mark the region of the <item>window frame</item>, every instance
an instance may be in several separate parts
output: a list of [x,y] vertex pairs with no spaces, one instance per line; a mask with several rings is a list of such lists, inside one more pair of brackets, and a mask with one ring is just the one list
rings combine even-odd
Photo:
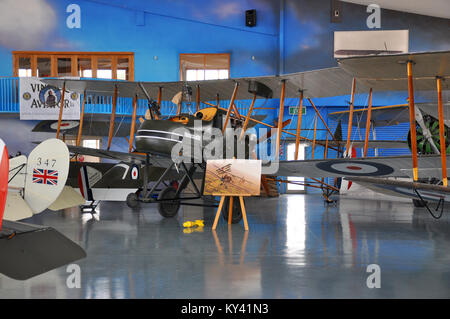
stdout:
[[71,58],[71,76],[78,77],[78,58],[91,58],[92,78],[97,78],[97,62],[99,58],[111,59],[111,63],[112,79],[117,79],[117,62],[119,58],[128,58],[129,77],[126,81],[134,81],[134,52],[75,52],[53,51],[12,51],[13,63],[13,76],[18,77],[19,63],[19,58],[30,58],[32,72],[32,76],[37,77],[37,58],[46,58],[50,57],[51,61],[51,77],[58,77],[57,70],[57,58]]
[[[228,78],[232,77],[231,76],[230,72],[231,60],[230,53],[180,53],[179,56],[179,81],[185,81],[184,77],[186,77],[186,74],[183,74],[182,65],[182,57],[185,56],[202,56],[203,58],[203,70],[206,70],[206,58],[207,56],[222,55],[227,57],[228,61],[228,67],[227,65],[228,73]],[[220,69],[222,68],[218,68],[216,69]],[[199,70],[201,69],[197,69],[195,70]]]

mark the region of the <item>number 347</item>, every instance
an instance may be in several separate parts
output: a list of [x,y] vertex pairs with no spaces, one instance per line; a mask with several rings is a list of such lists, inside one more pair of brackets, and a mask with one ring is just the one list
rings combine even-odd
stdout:
[[38,159],[37,157],[37,165],[39,166],[44,165],[48,167],[51,166],[49,167],[54,167],[56,163],[56,159],[45,159],[45,160],[39,157]]

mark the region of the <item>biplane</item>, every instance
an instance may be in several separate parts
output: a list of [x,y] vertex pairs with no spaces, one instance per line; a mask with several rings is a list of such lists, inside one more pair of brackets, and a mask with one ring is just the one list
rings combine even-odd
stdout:
[[[137,82],[64,79],[43,79],[48,84],[66,90],[78,92],[85,96],[100,95],[113,97],[107,149],[102,151],[78,146],[68,148],[73,153],[103,157],[140,165],[144,172],[139,192],[129,194],[127,200],[129,206],[136,207],[139,202],[159,203],[160,213],[167,217],[174,216],[181,205],[188,200],[201,198],[202,192],[193,181],[193,173],[204,171],[204,163],[196,163],[193,159],[188,165],[184,162],[178,165],[169,157],[174,146],[186,140],[196,141],[201,132],[195,130],[194,121],[201,120],[204,125],[221,129],[224,133],[229,128],[246,130],[249,122],[267,126],[276,130],[276,148],[274,161],[278,164],[278,171],[266,175],[275,176],[296,176],[312,178],[321,188],[336,191],[337,187],[324,182],[324,177],[360,178],[379,178],[377,185],[382,184],[386,177],[407,177],[413,180],[406,185],[415,193],[406,195],[423,203],[427,200],[447,201],[441,194],[447,191],[447,180],[445,126],[443,115],[442,89],[447,90],[450,71],[450,51],[382,55],[339,59],[338,67],[283,75],[186,82]],[[370,124],[372,91],[380,92],[391,91],[407,91],[409,98],[407,107],[411,129],[411,156],[366,157],[369,145],[368,132]],[[414,93],[418,91],[437,91],[438,100],[437,108],[439,114],[440,154],[418,154],[418,147]],[[304,98],[308,99],[327,130],[327,137],[324,143],[301,136],[301,111],[295,134],[284,130],[283,114],[285,98],[298,98],[298,108],[302,110]],[[344,149],[340,149],[340,145],[313,103],[312,98],[349,95],[351,99],[348,120],[348,131]],[[129,152],[110,151],[117,96],[133,99],[133,112],[130,131]],[[359,111],[354,109],[354,99],[356,94],[369,94],[369,104],[367,111],[366,137],[364,141],[364,158],[345,158],[351,148],[351,130],[353,118]],[[300,141],[307,141],[325,147],[324,159],[278,161],[282,134],[294,136],[296,141],[296,159]],[[280,97],[278,124],[273,126],[251,118],[255,99]],[[180,103],[176,115],[165,119],[160,118],[159,107],[162,100],[168,101],[177,94],[181,96],[188,94],[190,100],[196,101],[197,109],[194,114],[182,114]],[[148,115],[135,133],[137,99],[148,99]],[[152,188],[148,189],[148,170],[155,161],[160,161],[165,169]],[[174,185],[170,185],[155,194],[157,187],[167,179],[167,174],[174,169],[183,169],[184,176]],[[235,105],[236,100],[250,100],[249,114],[241,117]],[[434,177],[442,180],[444,186],[432,185],[433,189],[418,180],[423,177]],[[195,197],[185,197],[180,195],[189,183],[195,189]],[[211,102],[220,98],[229,98],[229,105],[226,110]],[[338,158],[327,158],[327,150],[337,149]],[[176,133],[177,128],[187,128],[190,133],[183,135]],[[57,136],[60,130],[63,109],[61,109],[57,129]],[[201,98],[208,107],[200,110]],[[406,184],[398,184],[394,189],[405,188]],[[427,188],[427,197],[422,196],[423,187]],[[246,143],[238,139],[236,143]],[[252,154],[251,149],[246,155]]]
[[[65,184],[67,177],[69,162],[69,152],[66,146],[62,141],[55,139],[46,140],[36,147],[27,157],[23,155],[9,159],[5,143],[0,138],[0,252],[0,273],[17,280],[24,280],[83,258],[87,255],[81,247],[51,227],[35,225],[16,221],[30,217],[43,211],[52,205],[56,205],[60,208],[76,206],[81,203],[72,201],[77,194],[73,191],[67,190]],[[61,195],[64,191],[71,194]]]

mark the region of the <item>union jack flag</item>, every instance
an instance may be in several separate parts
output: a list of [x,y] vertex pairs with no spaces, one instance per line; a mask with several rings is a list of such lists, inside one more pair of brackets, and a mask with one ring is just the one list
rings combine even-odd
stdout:
[[50,185],[57,185],[58,175],[58,171],[56,170],[38,169],[34,169],[33,171],[33,175],[32,182],[35,183]]

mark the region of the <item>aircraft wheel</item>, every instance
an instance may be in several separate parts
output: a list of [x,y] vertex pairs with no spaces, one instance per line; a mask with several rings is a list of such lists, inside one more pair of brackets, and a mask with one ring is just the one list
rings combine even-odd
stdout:
[[[178,201],[169,201],[167,202],[162,202],[158,203],[158,210],[161,215],[166,218],[170,218],[175,216],[179,210],[180,204]],[[158,200],[167,199],[171,199],[175,198],[176,190],[175,188],[171,187],[167,187],[158,194]]]
[[134,209],[135,207],[136,209],[139,205],[138,195],[135,193],[131,193],[127,195],[126,202],[127,206]]
[[423,202],[419,199],[412,199],[414,206],[415,207],[425,207],[426,201],[425,203]]
[[[242,213],[240,204],[239,197],[234,197],[233,199],[232,218],[231,223],[234,224],[239,223],[242,219]],[[222,216],[228,223],[229,205],[229,198],[226,198],[224,205],[224,207],[222,212]]]

